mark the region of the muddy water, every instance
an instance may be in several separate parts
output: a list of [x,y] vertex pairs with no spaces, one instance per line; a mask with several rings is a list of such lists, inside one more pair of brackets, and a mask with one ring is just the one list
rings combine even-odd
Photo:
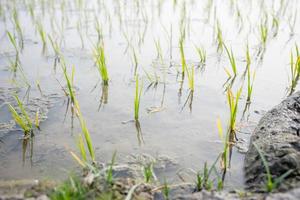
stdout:
[[[294,34],[291,38],[289,26],[293,18],[295,9],[299,5],[298,1],[283,1],[284,6],[278,1],[253,1],[240,2],[224,1],[169,1],[165,0],[155,1],[84,1],[81,7],[73,1],[47,1],[37,2],[30,0],[14,4],[13,1],[1,1],[0,42],[0,88],[19,88],[17,92],[20,97],[25,96],[27,88],[19,69],[13,82],[13,74],[9,69],[10,60],[15,60],[15,51],[6,34],[6,30],[18,35],[12,18],[14,7],[18,14],[24,37],[24,48],[20,55],[20,62],[26,78],[31,86],[29,97],[23,98],[26,102],[41,95],[35,83],[39,81],[43,95],[55,95],[55,101],[51,101],[46,120],[41,123],[41,130],[36,132],[31,143],[24,144],[21,131],[16,128],[12,131],[0,131],[0,178],[5,179],[28,178],[63,178],[72,170],[79,169],[70,156],[69,149],[76,150],[76,138],[80,132],[80,126],[76,119],[72,122],[70,108],[65,116],[67,108],[67,99],[60,85],[66,85],[60,66],[54,67],[54,52],[48,39],[46,53],[42,52],[42,42],[35,25],[40,21],[47,34],[61,42],[61,50],[71,73],[71,66],[75,66],[75,78],[76,94],[89,129],[96,152],[97,160],[104,162],[110,159],[114,150],[118,151],[118,162],[127,162],[127,155],[148,153],[153,156],[167,155],[177,161],[177,167],[160,172],[160,176],[174,176],[176,170],[183,168],[201,169],[205,161],[212,163],[222,151],[223,145],[218,133],[216,122],[219,116],[225,129],[229,119],[229,112],[224,85],[228,77],[224,69],[231,71],[229,61],[225,51],[218,54],[215,29],[217,20],[222,30],[223,39],[227,46],[232,48],[236,58],[238,74],[231,89],[236,92],[238,88],[243,87],[243,92],[239,104],[237,126],[237,136],[243,147],[247,146],[250,133],[263,113],[279,102],[285,97],[289,83],[289,73],[290,52],[299,38],[299,25],[295,22]],[[108,88],[104,88],[99,84],[100,76],[93,62],[93,45],[97,44],[96,18],[101,26],[110,81]],[[190,102],[187,76],[181,85],[181,64],[179,49],[180,23],[184,19],[186,34],[184,48],[188,67],[195,67],[195,89]],[[243,154],[234,146],[230,169],[226,177],[227,187],[243,187]],[[245,57],[248,42],[252,59],[251,70],[256,72],[252,100],[249,110],[242,117],[247,95],[247,81],[241,77],[246,68]],[[138,61],[137,71],[143,83],[140,113],[140,132],[132,121],[134,110],[133,106],[135,86],[134,77],[134,51]],[[268,15],[267,25],[269,29],[265,52],[261,59],[256,56],[260,46],[260,25]],[[1,123],[8,123],[12,119],[4,101],[11,102],[13,93],[5,91],[1,100],[0,115]],[[200,61],[194,46],[202,46],[208,53],[205,67],[197,67]],[[272,25],[272,16],[274,12],[278,14],[279,27],[277,36],[273,38]],[[159,84],[155,87],[148,87],[150,82],[146,74],[155,75],[159,76]],[[160,41],[162,59],[157,59],[157,50],[154,41]],[[31,4],[34,16],[29,14]],[[279,10],[287,4],[286,10]],[[79,36],[82,35],[84,46]]]

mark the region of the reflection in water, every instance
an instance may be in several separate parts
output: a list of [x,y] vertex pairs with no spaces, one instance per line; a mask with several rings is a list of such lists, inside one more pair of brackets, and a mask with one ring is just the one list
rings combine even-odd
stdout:
[[222,179],[223,183],[225,180],[228,167],[229,168],[231,168],[232,150],[232,149],[234,145],[236,140],[237,140],[235,131],[232,131],[228,130],[227,136],[228,138],[226,142],[227,142],[226,152],[223,152],[222,160],[221,161],[223,170]]
[[33,149],[33,137],[31,137],[23,139],[22,146],[22,162],[23,166],[25,166],[26,158],[26,153],[29,145],[30,151],[29,149],[30,165],[32,166]]
[[67,101],[66,112],[65,110],[64,118],[63,122],[65,122],[66,118],[69,108],[70,104],[71,104],[71,131],[71,132],[73,136],[74,122],[74,107],[73,103],[71,103],[70,102],[70,98],[68,98]]
[[184,81],[184,73],[181,73],[181,79],[179,88],[178,93],[178,104],[182,103],[181,102],[182,92]]
[[[248,121],[250,116],[249,110],[250,108],[251,102],[247,101],[249,102],[246,102],[242,115],[241,120],[244,120],[245,118],[246,115],[246,121]],[[246,114],[247,112],[247,116]]]
[[104,84],[102,84],[102,92],[99,105],[98,110],[98,112],[101,108],[103,104],[104,104],[104,105],[108,103],[108,85]]
[[181,110],[182,111],[188,103],[189,107],[190,112],[192,112],[192,108],[193,100],[194,91],[192,90],[190,90],[186,100]]
[[135,125],[137,133],[137,137],[139,145],[142,146],[140,145],[144,144],[144,139],[143,138],[141,126],[139,120],[135,120]]
[[228,78],[223,85],[223,88],[225,88],[224,92],[227,91],[228,88],[232,88],[233,85],[236,79],[236,76],[229,76]]

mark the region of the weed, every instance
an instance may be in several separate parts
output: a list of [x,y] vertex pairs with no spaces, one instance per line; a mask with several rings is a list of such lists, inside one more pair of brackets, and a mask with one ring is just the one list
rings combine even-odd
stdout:
[[149,163],[151,164],[148,164],[144,166],[143,165],[144,178],[146,183],[149,183],[152,179],[154,177],[153,172],[153,163]]
[[263,152],[262,151],[257,145],[258,144],[254,143],[253,144],[255,148],[258,152],[263,164],[265,168],[265,170],[267,174],[267,179],[265,184],[267,193],[268,192],[272,192],[275,189],[277,189],[281,182],[293,172],[294,170],[291,169],[286,172],[279,177],[275,178],[273,178],[268,164]]
[[106,178],[106,182],[111,185],[113,182],[113,166],[115,162],[116,154],[116,150],[113,154],[111,162],[108,169]]

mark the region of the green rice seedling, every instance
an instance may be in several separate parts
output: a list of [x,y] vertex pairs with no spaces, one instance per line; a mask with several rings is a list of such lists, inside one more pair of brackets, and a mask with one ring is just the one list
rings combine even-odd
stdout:
[[32,126],[32,122],[28,114],[27,113],[23,104],[20,100],[16,94],[15,99],[16,100],[21,113],[19,114],[11,104],[8,104],[10,112],[11,112],[13,118],[18,125],[23,129],[25,137],[27,137],[31,134],[33,130]]
[[229,59],[231,66],[232,71],[235,77],[237,74],[237,68],[235,59],[232,49],[230,50],[232,51],[229,51],[226,45],[224,44],[226,43],[223,44],[224,46]]
[[113,154],[112,159],[107,172],[106,181],[109,185],[112,185],[113,181],[113,167],[115,163],[116,155],[116,150]]
[[296,25],[297,19],[297,10],[296,8],[295,12],[291,12],[288,20],[288,23],[290,31],[290,36],[293,36],[295,34],[295,30],[294,30]]
[[97,33],[98,38],[98,42],[100,42],[102,39],[103,38],[102,29],[97,17],[96,15],[95,17],[95,21],[94,19],[95,23],[95,29]]
[[34,8],[34,3],[28,3],[27,6],[28,12],[30,13],[31,19],[33,22],[35,19],[35,15],[34,10],[33,6]]
[[247,43],[246,52],[246,62],[247,66],[250,66],[251,64],[251,58],[248,44]]
[[134,118],[137,122],[139,119],[139,114],[140,102],[142,90],[142,85],[139,84],[139,78],[137,74],[136,79],[135,95],[134,102]]
[[86,199],[89,191],[90,191],[89,188],[84,186],[81,182],[80,178],[78,177],[76,177],[70,176],[69,179],[62,184],[55,188],[53,192],[51,193],[50,194],[50,199],[53,200],[69,200],[73,199],[80,200]]
[[194,89],[194,68],[193,66],[190,70],[187,68],[186,68],[188,80],[190,92],[191,90],[193,93]]
[[44,52],[47,45],[47,35],[40,21],[39,23],[38,21],[37,26],[37,30],[39,34],[43,44],[43,50]]
[[138,60],[134,47],[132,47],[133,56],[134,70],[134,76],[138,75],[137,74],[138,62]]
[[230,114],[229,127],[229,132],[231,133],[235,133],[236,123],[236,119],[238,107],[238,104],[241,92],[242,92],[242,88],[240,88],[237,92],[235,96],[234,95],[229,87],[227,90],[227,100],[229,107]]
[[21,51],[23,48],[23,34],[19,19],[18,14],[16,8],[14,8],[13,13],[13,21],[17,32],[20,38],[19,43],[20,43]]
[[217,157],[217,158],[211,166],[210,168],[208,167],[207,162],[205,162],[203,168],[202,172],[197,172],[196,175],[196,190],[198,191],[202,191],[204,189],[209,191],[213,189],[213,179],[211,179],[211,175],[213,171],[214,169],[215,171],[215,166],[217,162],[218,161],[220,156]]
[[291,76],[290,93],[291,95],[294,91],[297,85],[300,75],[300,57],[298,47],[296,44],[296,61],[295,63],[294,60],[293,52],[291,52],[290,57],[290,66]]
[[159,59],[162,65],[163,61],[162,50],[161,48],[160,41],[159,40],[155,40],[154,38],[154,41],[157,53],[157,59]]
[[83,35],[81,29],[82,31],[82,24],[80,18],[77,23],[77,27],[76,25],[77,29],[77,31],[79,35],[81,42],[81,47],[83,50],[84,46],[84,42]]
[[272,23],[273,37],[276,37],[278,33],[279,27],[279,22],[278,18],[274,15],[273,16]]
[[16,52],[18,55],[19,50],[18,49],[17,43],[15,37],[8,31],[7,30],[7,35]]
[[48,35],[48,39],[49,39],[53,50],[55,55],[54,65],[54,69],[56,72],[56,66],[58,62],[60,62],[61,53],[59,43],[58,45],[57,41],[55,41],[50,37],[52,36]]
[[[85,121],[82,115],[78,101],[75,98],[75,103],[76,113],[79,120],[82,132],[88,149],[90,156],[90,157],[93,163],[95,160],[95,154],[91,139],[90,134]],[[80,148],[81,153],[83,153],[83,150]],[[81,155],[84,157],[84,154]]]
[[153,167],[153,163],[148,163],[150,164],[145,164],[147,165],[143,166],[143,171],[145,182],[148,183],[154,178]]
[[165,200],[169,200],[170,189],[166,180],[165,178],[162,190],[163,196]]
[[291,169],[286,172],[279,177],[275,178],[273,178],[267,161],[262,150],[260,149],[259,148],[256,143],[253,143],[254,146],[257,151],[258,152],[263,164],[265,168],[267,178],[266,176],[266,180],[267,179],[265,184],[266,190],[267,192],[271,192],[279,187],[280,183],[294,171],[295,170]]
[[252,81],[251,78],[250,65],[247,65],[247,102],[249,103],[251,102],[251,98],[253,89],[253,85],[256,74],[256,72],[253,73]]
[[260,35],[262,47],[265,48],[268,36],[268,29],[266,25],[267,24],[261,23],[260,28]]
[[200,65],[204,65],[206,62],[206,53],[205,49],[199,47],[195,47],[200,59]]
[[39,114],[39,110],[37,110],[35,116],[35,126],[39,129],[40,129],[40,125]]
[[181,63],[182,71],[181,70],[183,77],[186,70],[186,61],[184,51],[184,35],[183,37],[182,33],[179,41],[180,55],[181,59]]
[[98,45],[97,44],[94,55],[97,68],[99,72],[102,79],[104,85],[108,85],[109,77],[107,69],[106,60],[105,58],[104,45],[102,44]]
[[60,57],[59,56],[61,53],[59,44],[55,41],[54,41],[50,35],[48,35],[48,39],[49,39],[54,52],[56,57]]
[[78,136],[78,140],[77,142],[78,148],[80,151],[81,157],[84,162],[87,162],[87,156],[84,144],[83,138],[81,134]]
[[75,97],[75,93],[73,83],[75,71],[75,67],[73,65],[71,77],[70,78],[67,72],[67,69],[64,59],[62,59],[62,68],[65,80],[66,80],[68,92],[66,92],[66,93],[70,99],[71,101],[72,108],[74,108],[75,102],[76,101]]
[[221,122],[221,121],[218,117],[217,121],[217,125],[219,136],[223,143],[223,151],[221,153],[221,167],[224,171],[224,175],[225,174],[227,169],[229,165],[230,157],[230,146],[232,143],[232,141],[230,141],[230,134],[232,134],[228,131],[227,130],[226,134],[224,138],[223,130]]
[[222,179],[218,178],[217,183],[217,191],[220,191],[224,189],[224,183]]
[[218,20],[217,22],[216,27],[217,31],[216,29],[217,33],[216,39],[217,43],[217,52],[222,52],[223,50],[223,43],[224,45],[222,31]]

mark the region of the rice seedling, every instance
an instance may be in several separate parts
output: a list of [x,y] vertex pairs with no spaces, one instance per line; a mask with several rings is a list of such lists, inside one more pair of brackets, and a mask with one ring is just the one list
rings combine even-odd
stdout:
[[67,90],[69,91],[65,91],[64,89],[66,95],[70,98],[71,102],[72,109],[74,108],[76,99],[75,98],[75,93],[73,83],[75,72],[75,68],[73,65],[71,77],[68,75],[67,70],[67,69],[64,59],[62,59],[62,64],[61,66],[63,71],[64,77],[66,81],[67,85]]
[[78,149],[80,150],[81,160],[83,160],[85,162],[87,161],[87,157],[84,144],[83,138],[81,134],[78,136],[77,143]]
[[80,178],[78,177],[74,177],[70,176],[68,180],[66,181],[61,185],[54,189],[54,191],[50,194],[50,198],[53,200],[66,200],[75,199],[82,200],[87,198],[87,195],[89,191],[89,189],[82,184]]
[[139,114],[140,102],[142,90],[142,85],[139,84],[139,78],[137,74],[136,79],[135,95],[134,102],[134,117],[135,121],[138,121],[139,119]]
[[268,29],[266,24],[265,23],[261,23],[260,28],[260,36],[262,47],[265,48],[268,36]]
[[115,163],[116,154],[116,150],[113,154],[111,162],[108,169],[106,179],[106,181],[110,186],[113,182],[113,167]]
[[273,37],[276,37],[278,33],[279,27],[279,22],[278,18],[274,15],[273,14],[272,25]]
[[77,27],[76,25],[77,31],[78,32],[81,42],[81,47],[83,50],[84,46],[84,42],[83,35],[81,29],[82,31],[82,24],[80,18],[77,23]]
[[222,52],[223,50],[223,43],[224,45],[222,31],[218,20],[216,24],[217,34],[216,38],[217,44],[217,52]]
[[18,14],[16,8],[14,8],[13,11],[13,20],[15,27],[16,30],[20,38],[19,43],[22,51],[24,45],[23,34],[19,19]]
[[246,52],[246,65],[249,66],[251,65],[251,58],[248,44],[247,43]]
[[107,69],[106,60],[105,58],[104,45],[102,44],[99,45],[98,44],[95,50],[94,55],[94,56],[97,68],[99,72],[102,79],[104,85],[108,85],[109,77]]
[[184,34],[181,34],[181,36],[179,42],[180,54],[181,60],[181,64],[182,70],[181,72],[183,76],[184,76],[186,68],[186,61],[184,51],[184,36],[185,38]]
[[[90,157],[93,163],[95,160],[95,154],[91,139],[90,134],[85,121],[82,115],[78,101],[75,98],[75,103],[76,113],[79,120],[82,132],[88,149]],[[84,153],[82,148],[82,144],[80,144],[80,151]],[[85,157],[83,153],[82,155],[83,159]]]
[[138,60],[134,47],[132,47],[133,56],[134,70],[134,76],[138,75],[137,74],[138,62]]
[[60,57],[58,56],[61,54],[59,43],[58,45],[57,41],[53,40],[51,36],[49,35],[48,34],[48,38],[50,41],[51,45],[56,57]]
[[36,26],[37,26],[37,29],[43,44],[43,52],[44,52],[47,45],[47,36],[45,31],[41,23],[42,22],[38,22]]
[[290,31],[290,35],[291,37],[295,34],[295,30],[294,30],[296,25],[297,19],[297,9],[293,12],[291,12],[288,20],[288,23]]
[[228,58],[230,62],[232,71],[234,76],[238,75],[237,74],[237,68],[235,58],[232,50],[232,48],[230,52],[229,50],[225,44],[224,42],[223,45],[225,48]]
[[256,72],[253,73],[252,79],[251,81],[251,76],[250,65],[247,65],[247,102],[249,103],[251,102],[251,98],[253,89],[253,85],[256,74]]
[[221,153],[221,167],[224,171],[224,175],[225,174],[227,169],[229,165],[230,157],[230,147],[231,143],[230,138],[230,133],[231,132],[227,131],[225,137],[224,136],[223,130],[221,122],[221,121],[218,117],[217,121],[217,125],[219,136],[223,143],[223,151]]
[[150,164],[145,164],[147,165],[143,166],[143,171],[145,182],[148,183],[154,178],[153,167],[153,163],[148,163]]
[[17,43],[15,37],[8,31],[7,30],[7,35],[16,52],[18,56],[19,49],[18,51],[18,48]]
[[291,77],[290,90],[289,94],[292,94],[294,91],[297,85],[300,75],[300,56],[297,44],[295,48],[296,50],[296,62],[294,61],[294,57],[293,52],[291,52],[290,57],[290,67]]
[[27,6],[28,12],[30,13],[31,19],[33,22],[35,20],[34,5],[34,3],[28,3]]
[[242,88],[240,88],[237,92],[235,96],[234,95],[229,87],[227,90],[227,100],[229,107],[230,114],[229,127],[229,132],[234,134],[235,136],[236,120],[237,112],[238,108],[238,104],[241,92],[242,92]]
[[191,90],[193,93],[194,89],[194,67],[191,67],[191,69],[186,68],[188,80],[190,92]]
[[170,189],[166,180],[165,178],[162,191],[164,199],[167,200],[169,200]]
[[97,17],[98,16],[93,17],[96,19],[94,19],[95,23],[95,29],[97,33],[98,42],[100,42],[102,39],[103,38],[102,29]]
[[40,125],[39,114],[39,108],[36,112],[35,117],[35,125],[37,129],[40,129]]
[[287,177],[295,170],[291,169],[284,173],[280,176],[276,178],[273,177],[270,170],[268,163],[262,150],[258,147],[256,143],[252,143],[259,154],[261,160],[264,166],[265,170],[267,174],[266,175],[266,181],[265,185],[266,189],[267,192],[271,192],[278,188],[281,182]]
[[157,53],[157,59],[160,60],[161,64],[163,64],[163,60],[162,51],[161,47],[160,42],[159,40],[155,40],[154,38],[154,41]]
[[218,156],[216,160],[214,162],[210,168],[208,167],[207,162],[205,162],[203,168],[202,172],[197,172],[196,175],[196,191],[202,191],[204,189],[209,191],[213,189],[214,184],[212,183],[214,182],[212,178],[211,177],[213,170],[215,170],[215,166],[217,162],[218,161],[220,156]]
[[32,122],[28,114],[27,113],[23,104],[20,100],[17,95],[15,95],[15,99],[17,102],[19,109],[21,113],[19,114],[14,107],[10,104],[8,104],[9,108],[10,111],[15,122],[23,129],[25,137],[26,138],[30,136],[33,130]]
[[200,59],[200,65],[205,65],[206,61],[206,52],[204,48],[196,47],[195,47]]

